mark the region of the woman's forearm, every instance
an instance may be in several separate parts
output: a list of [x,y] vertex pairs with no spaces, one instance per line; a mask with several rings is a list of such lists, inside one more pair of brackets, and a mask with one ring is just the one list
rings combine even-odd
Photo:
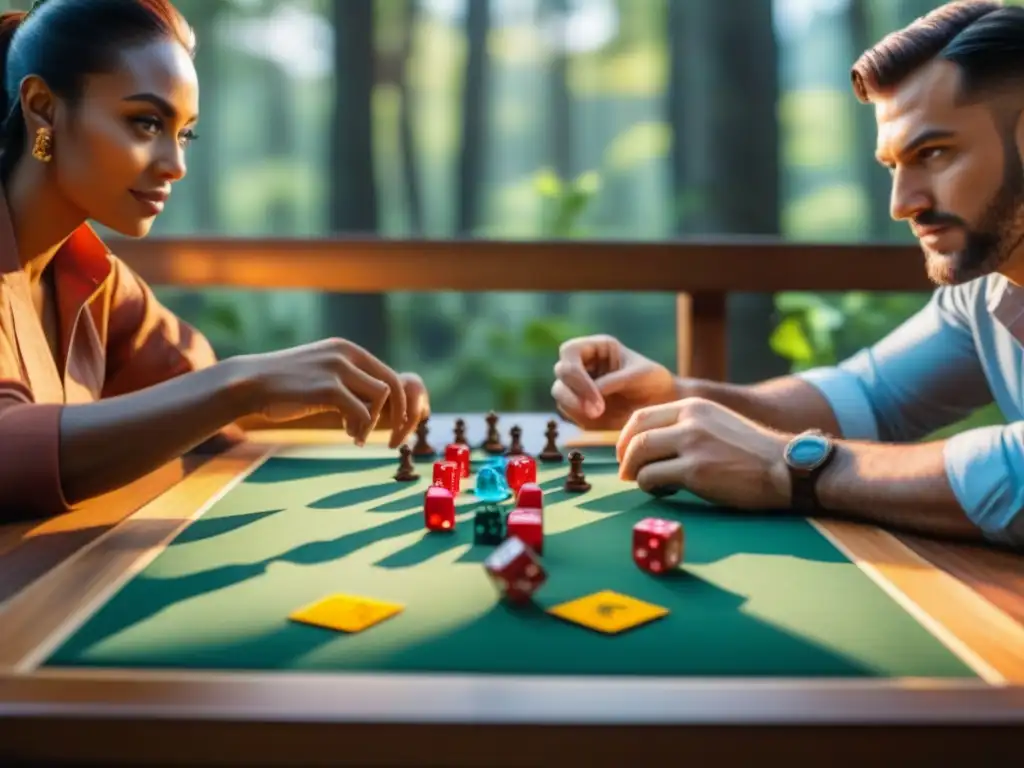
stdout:
[[250,407],[249,385],[237,376],[231,360],[206,369],[178,377],[138,392],[89,404],[66,406],[61,412],[59,449],[61,482],[65,499],[72,504],[128,484],[203,443],[224,427],[248,414]]

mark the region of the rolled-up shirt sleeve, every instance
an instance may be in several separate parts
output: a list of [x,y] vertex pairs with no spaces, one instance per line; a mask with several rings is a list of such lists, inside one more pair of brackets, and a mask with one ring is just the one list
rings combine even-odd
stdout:
[[1019,513],[1024,507],[1024,423],[1017,422],[1004,426],[993,426],[965,431],[948,439],[944,447],[944,458],[948,478],[954,494],[971,519],[990,540],[1016,547],[1024,547],[1024,515]]
[[859,352],[835,367],[814,369],[797,375],[816,387],[830,403],[845,439],[891,442],[916,441],[936,430],[956,422],[992,401],[993,397],[976,350],[968,313],[968,305],[972,300],[967,286],[941,287],[922,309],[873,346]]
[[24,386],[18,382],[0,379],[0,520],[25,519],[61,512],[67,508],[61,485],[59,458],[59,441],[61,405],[32,403]]
[[[936,430],[959,421],[994,400],[975,343],[970,313],[980,290],[978,284],[939,288],[925,307],[875,345],[861,351],[835,367],[824,367],[797,374],[821,392],[833,409],[843,438],[896,443],[917,441]],[[944,446],[945,471],[954,493],[968,517],[991,539],[1021,544],[1024,533],[1024,517],[1018,513],[1024,506],[1024,424],[969,430],[949,439]]]

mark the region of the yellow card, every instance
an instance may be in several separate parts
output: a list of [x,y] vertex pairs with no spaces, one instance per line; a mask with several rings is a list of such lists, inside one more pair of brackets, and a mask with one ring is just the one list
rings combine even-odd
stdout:
[[563,619],[574,622],[603,633],[614,634],[649,622],[669,614],[667,609],[609,590],[605,590],[549,608],[548,613]]
[[401,612],[405,608],[401,604],[385,602],[363,597],[339,594],[330,596],[302,608],[291,614],[289,618],[294,621],[318,626],[339,631],[353,633],[362,631]]

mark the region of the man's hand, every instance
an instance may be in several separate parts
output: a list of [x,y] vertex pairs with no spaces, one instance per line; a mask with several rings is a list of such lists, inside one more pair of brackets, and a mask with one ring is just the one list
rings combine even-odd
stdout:
[[584,429],[620,429],[637,408],[668,402],[680,398],[678,382],[667,368],[628,348],[611,336],[597,335],[569,340],[561,346],[558,361],[554,367],[555,380],[551,392],[559,412],[568,419]]
[[642,489],[649,492],[667,488],[685,489],[712,503],[747,509],[786,509],[790,503],[790,480],[784,460],[784,450],[791,436],[775,432],[710,401],[698,399],[686,399],[641,409],[634,413],[621,432],[617,446],[617,457],[621,463],[620,474],[624,480],[637,482]]

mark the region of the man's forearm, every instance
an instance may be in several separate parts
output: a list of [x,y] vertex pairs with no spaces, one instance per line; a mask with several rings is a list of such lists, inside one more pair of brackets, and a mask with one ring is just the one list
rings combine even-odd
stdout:
[[816,387],[794,376],[787,376],[752,385],[739,385],[692,379],[681,379],[678,384],[681,397],[697,397],[716,402],[748,418],[778,431],[795,434],[808,429],[819,429],[829,434],[839,436],[839,424],[829,403]]
[[839,441],[832,464],[820,476],[817,486],[817,496],[823,508],[839,516],[914,533],[974,541],[984,540],[982,532],[968,517],[957,500],[947,479],[942,442],[902,445],[860,443]]

